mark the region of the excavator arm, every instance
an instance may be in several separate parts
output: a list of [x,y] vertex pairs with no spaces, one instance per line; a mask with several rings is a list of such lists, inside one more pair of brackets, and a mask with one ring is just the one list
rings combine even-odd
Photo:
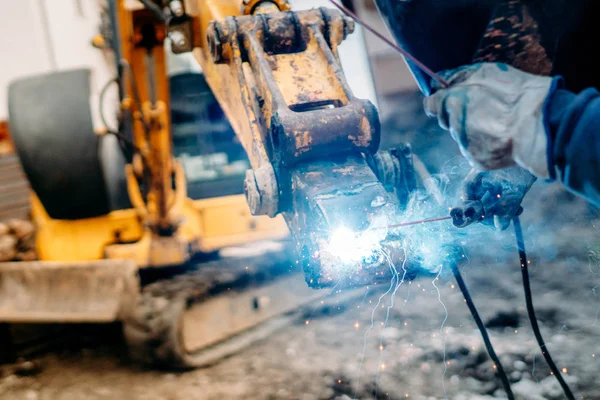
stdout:
[[[298,249],[307,282],[312,287],[333,286],[341,280],[354,284],[372,283],[374,276],[385,276],[388,269],[385,257],[369,252],[345,263],[331,249],[332,236],[341,229],[357,233],[373,225],[387,224],[405,203],[415,183],[409,146],[390,152],[379,152],[380,126],[377,110],[372,103],[354,96],[345,78],[338,56],[338,46],[354,29],[354,22],[334,9],[324,8],[296,12],[291,10],[287,1],[227,0],[190,0],[170,2],[172,17],[167,27],[175,53],[192,51],[201,65],[210,86],[230,121],[251,162],[252,170],[246,171],[245,190],[248,205],[254,215],[284,216]],[[398,238],[384,234],[374,240],[373,247],[386,248],[397,262],[404,257]]]

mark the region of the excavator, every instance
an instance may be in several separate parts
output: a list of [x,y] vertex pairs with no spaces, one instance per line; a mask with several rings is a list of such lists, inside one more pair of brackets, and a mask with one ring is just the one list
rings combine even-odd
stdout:
[[[117,76],[102,91],[98,105],[90,101],[90,70],[69,70],[19,79],[9,86],[9,133],[31,188],[31,214],[37,228],[36,245],[39,261],[0,263],[0,322],[120,322],[133,359],[154,366],[189,369],[206,365],[261,339],[288,323],[295,309],[324,294],[316,289],[360,286],[376,278],[389,281],[388,261],[373,253],[367,262],[345,263],[329,248],[331,236],[340,226],[357,231],[385,221],[401,208],[417,185],[409,145],[386,151],[379,150],[380,124],[377,109],[370,101],[356,98],[348,85],[338,57],[338,47],[354,29],[354,21],[332,7],[294,12],[287,0],[106,0],[99,34],[92,43],[110,56]],[[173,53],[194,55],[203,74],[169,81],[164,55],[167,41]],[[213,254],[220,249],[274,239],[278,245],[264,254],[219,258]],[[401,237],[385,234],[376,241],[396,260],[403,260]],[[113,84],[118,88],[116,124],[109,123],[103,96]],[[189,147],[203,152],[189,171],[176,156],[190,153]],[[94,128],[92,110],[96,110],[103,121],[103,129]],[[199,177],[190,185],[189,174]],[[307,285],[298,280],[302,271]]]

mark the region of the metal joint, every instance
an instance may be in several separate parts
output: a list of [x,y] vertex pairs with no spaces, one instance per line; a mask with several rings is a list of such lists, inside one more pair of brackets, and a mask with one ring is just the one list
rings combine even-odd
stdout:
[[215,21],[211,21],[207,29],[207,41],[208,47],[214,63],[218,64],[226,62],[225,58],[223,54],[222,31],[220,22]]
[[266,215],[273,217],[277,215],[279,206],[279,190],[277,181],[273,167],[269,163],[255,170],[247,170],[244,185],[244,190],[249,207],[252,215]]
[[366,158],[371,168],[378,178],[389,192],[395,191],[401,205],[407,204],[411,193],[416,189],[416,177],[412,157],[412,150],[408,144],[401,143],[398,147],[387,151],[380,151],[373,155]]

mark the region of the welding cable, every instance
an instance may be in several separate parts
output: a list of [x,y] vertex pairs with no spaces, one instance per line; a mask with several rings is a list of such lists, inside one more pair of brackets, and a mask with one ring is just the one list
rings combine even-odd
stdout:
[[101,121],[106,129],[110,132],[117,132],[118,129],[111,129],[106,119],[104,111],[104,100],[107,92],[111,85],[119,82],[118,78],[115,77],[106,82],[106,83],[102,88],[99,95],[99,105],[98,103],[99,110],[99,114]]
[[485,326],[479,314],[461,274],[458,266],[456,263],[452,263],[451,268],[454,276],[462,293],[467,305],[480,332],[489,355],[495,365],[497,373],[501,381],[509,400],[514,400],[515,398],[510,385],[508,377],[494,349]]
[[534,335],[542,353],[551,371],[559,383],[567,399],[574,400],[575,398],[570,388],[564,379],[550,354],[540,331],[533,303],[528,268],[528,262],[524,242],[522,228],[519,217],[514,217],[513,222],[521,266],[523,284],[528,315]]
[[443,78],[428,67],[410,53],[388,39],[382,34],[361,19],[353,12],[346,7],[334,0],[328,0],[337,8],[357,23],[380,39],[399,53],[405,58],[411,61],[425,73],[442,85],[444,87],[449,87],[449,83]]
[[122,150],[126,151],[123,145],[125,145],[129,148],[126,150],[137,150],[137,148],[133,142],[126,136],[120,132],[116,129],[112,129],[107,122],[104,111],[104,100],[107,92],[111,85],[118,82],[118,78],[113,78],[106,83],[103,87],[100,93],[99,98],[99,113],[101,121],[105,127],[107,134],[111,134],[117,137],[121,145]]

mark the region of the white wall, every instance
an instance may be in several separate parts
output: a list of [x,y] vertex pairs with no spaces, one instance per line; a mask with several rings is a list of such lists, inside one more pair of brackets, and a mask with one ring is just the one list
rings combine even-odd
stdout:
[[[391,47],[379,38],[369,32],[366,32],[365,38],[369,55],[375,75],[376,89],[380,96],[401,92],[418,90],[416,83],[404,59]],[[394,42],[394,40],[378,11],[374,9],[367,8],[364,1],[355,1],[357,12],[363,20],[380,33],[387,37],[390,41]]]
[[[93,48],[90,44],[92,37],[97,34],[100,20],[100,13],[97,0],[29,0],[9,1],[3,0],[2,21],[0,29],[0,120],[8,118],[6,90],[10,82],[16,78],[59,70],[78,68],[89,68],[93,70],[92,79],[92,104],[97,104],[97,95],[100,89],[114,74],[110,62],[102,51]],[[93,114],[99,107],[92,107]]]

